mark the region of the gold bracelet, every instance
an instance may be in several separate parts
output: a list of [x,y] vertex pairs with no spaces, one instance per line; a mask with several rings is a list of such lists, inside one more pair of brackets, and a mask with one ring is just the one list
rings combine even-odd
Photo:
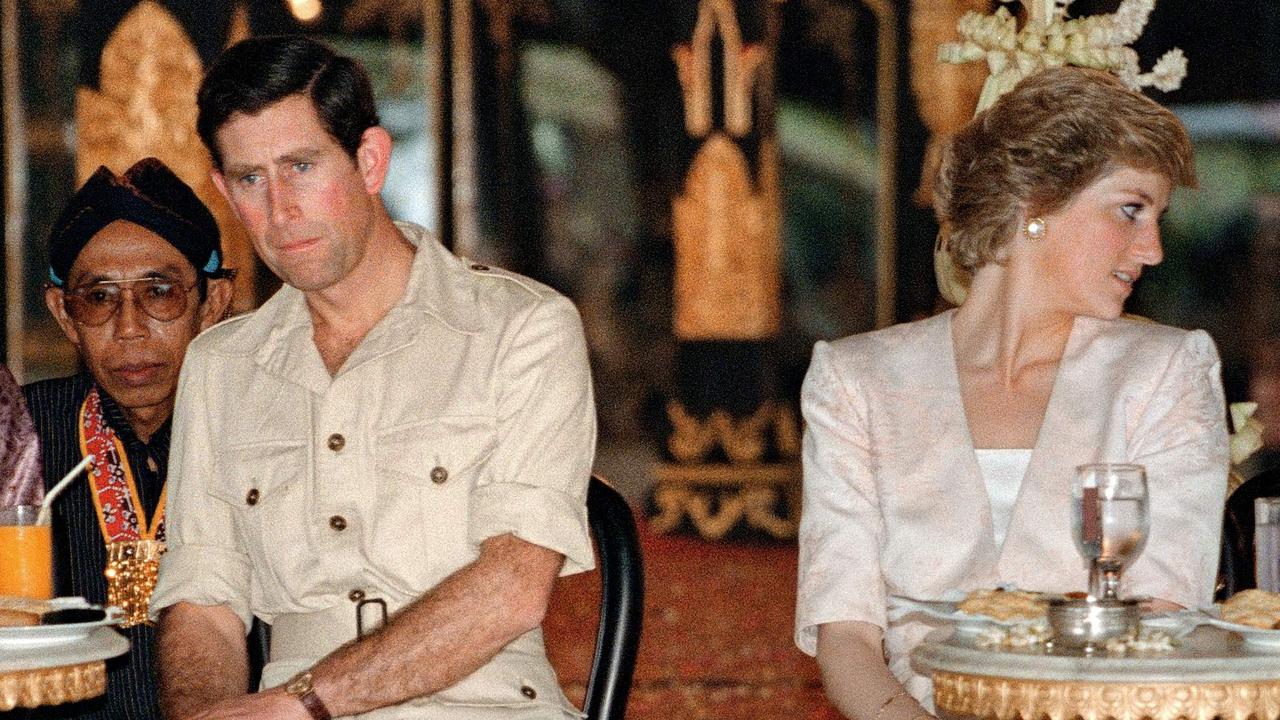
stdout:
[[909,694],[905,688],[901,688],[896,692],[890,695],[879,707],[873,716],[873,720],[878,720],[888,706],[896,700]]

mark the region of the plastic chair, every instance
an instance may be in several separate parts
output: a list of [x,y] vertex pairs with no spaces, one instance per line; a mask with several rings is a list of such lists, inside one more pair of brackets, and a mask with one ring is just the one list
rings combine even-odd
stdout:
[[630,508],[620,493],[601,477],[592,475],[588,490],[587,507],[591,532],[598,556],[601,585],[600,615],[594,657],[588,680],[583,708],[588,720],[623,720],[631,687],[643,621],[644,583],[642,559],[634,518]]
[[[600,617],[596,637],[595,651],[585,693],[584,711],[589,720],[623,720],[632,683],[643,619],[644,583],[642,558],[633,514],[622,495],[603,478],[593,475],[589,481],[587,505],[590,530],[597,554],[601,584]],[[263,668],[269,658],[270,626],[255,618],[247,641],[250,659],[250,689],[255,691]]]

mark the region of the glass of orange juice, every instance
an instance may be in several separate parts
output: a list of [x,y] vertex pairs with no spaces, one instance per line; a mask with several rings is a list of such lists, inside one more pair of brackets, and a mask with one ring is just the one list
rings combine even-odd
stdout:
[[38,599],[49,599],[53,597],[51,530],[49,522],[39,523],[39,506],[0,507],[0,596],[4,595]]

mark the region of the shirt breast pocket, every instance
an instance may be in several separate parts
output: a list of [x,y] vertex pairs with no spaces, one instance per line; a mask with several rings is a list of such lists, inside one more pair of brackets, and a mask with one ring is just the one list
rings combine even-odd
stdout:
[[307,445],[301,441],[271,441],[233,446],[226,451],[231,463],[211,489],[212,494],[232,507],[239,545],[249,557],[253,566],[252,591],[255,597],[263,597],[272,603],[289,595],[288,577],[298,577],[299,568],[293,567],[305,553],[299,551],[309,545],[305,523],[308,495],[306,479],[309,462]]
[[440,417],[390,426],[376,431],[375,460],[379,482],[374,542],[387,564],[386,571],[410,584],[412,592],[421,592],[477,557],[467,538],[471,493],[481,479],[495,444],[496,426],[492,418],[481,416]]

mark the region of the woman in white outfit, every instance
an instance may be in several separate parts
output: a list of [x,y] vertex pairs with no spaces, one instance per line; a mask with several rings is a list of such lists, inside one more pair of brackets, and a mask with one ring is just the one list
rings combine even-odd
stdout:
[[935,599],[946,593],[1012,584],[1024,589],[1065,592],[1085,589],[1088,572],[1071,539],[1070,489],[1076,465],[1100,461],[1141,463],[1148,471],[1151,523],[1145,551],[1124,573],[1121,595],[1148,595],[1165,605],[1195,606],[1211,602],[1228,465],[1228,449],[1218,355],[1208,335],[1123,316],[1125,301],[1144,269],[1162,261],[1159,221],[1175,185],[1194,186],[1193,149],[1176,116],[1107,74],[1076,68],[1057,68],[1027,78],[957,134],[944,156],[934,201],[952,262],[972,275],[968,296],[959,308],[921,321],[817,345],[801,394],[806,428],[796,643],[818,658],[827,694],[844,714],[856,720],[914,720],[929,717],[931,684],[910,667],[909,652],[932,627],[917,617],[890,618],[890,595]]

